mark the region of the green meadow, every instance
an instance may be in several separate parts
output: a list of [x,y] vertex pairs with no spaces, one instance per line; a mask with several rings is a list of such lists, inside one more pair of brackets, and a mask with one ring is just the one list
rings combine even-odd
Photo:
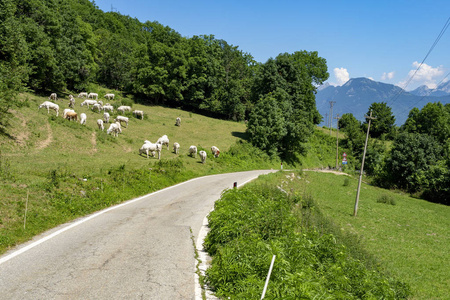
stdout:
[[410,285],[412,292],[412,299],[448,299],[450,292],[450,237],[449,233],[450,223],[450,207],[413,198],[402,193],[382,189],[365,184],[362,185],[358,207],[357,217],[353,216],[358,178],[332,174],[313,172],[304,172],[301,180],[296,188],[301,194],[311,196],[324,216],[334,224],[335,234],[348,241],[350,247],[355,244],[362,248],[388,271]]

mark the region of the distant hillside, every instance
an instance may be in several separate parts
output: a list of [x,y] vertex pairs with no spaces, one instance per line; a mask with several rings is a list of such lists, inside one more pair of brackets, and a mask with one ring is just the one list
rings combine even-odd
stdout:
[[[439,97],[435,96],[423,96],[404,91],[397,86],[374,81],[367,78],[353,78],[341,86],[332,86],[330,85],[319,88],[316,97],[317,108],[324,119],[321,125],[326,125],[326,115],[330,113],[330,105],[329,101],[335,101],[333,108],[333,118],[338,114],[351,113],[359,120],[363,121],[371,104],[375,102],[385,102],[391,107],[396,120],[396,124],[400,126],[406,121],[409,111],[415,107],[421,108],[428,102],[440,102],[444,104],[450,103],[450,95],[448,94]],[[335,125],[337,121],[333,119]]]

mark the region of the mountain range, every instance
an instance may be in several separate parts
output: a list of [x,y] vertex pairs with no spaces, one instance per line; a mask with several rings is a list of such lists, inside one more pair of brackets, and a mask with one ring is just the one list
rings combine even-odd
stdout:
[[328,120],[330,113],[330,101],[334,102],[333,105],[333,123],[335,128],[336,121],[335,118],[338,113],[341,117],[344,113],[352,113],[355,118],[364,122],[364,117],[368,112],[370,105],[375,102],[379,103],[384,101],[391,108],[392,112],[395,117],[397,126],[404,124],[411,109],[415,107],[420,109],[429,102],[440,102],[444,104],[450,103],[450,82],[441,83],[437,88],[432,90],[425,86],[422,86],[412,91],[406,91],[395,85],[378,82],[363,77],[349,79],[343,86],[333,86],[326,83],[318,88],[316,96],[316,104],[320,114],[323,116],[323,121],[320,126],[328,124]]

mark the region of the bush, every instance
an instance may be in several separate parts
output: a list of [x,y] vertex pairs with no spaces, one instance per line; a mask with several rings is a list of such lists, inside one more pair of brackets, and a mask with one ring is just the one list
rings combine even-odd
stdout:
[[123,99],[120,101],[121,105],[133,107],[134,102],[132,101],[134,100],[123,98],[125,99]]
[[344,181],[343,186],[349,186],[350,182],[350,179],[349,178],[345,178]]
[[381,195],[377,200],[377,203],[381,203],[393,205],[396,205],[396,203],[395,199],[391,196],[384,194],[385,195]]

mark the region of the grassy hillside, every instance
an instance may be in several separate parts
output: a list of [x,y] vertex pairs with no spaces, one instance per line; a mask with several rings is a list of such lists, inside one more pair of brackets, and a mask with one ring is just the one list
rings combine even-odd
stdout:
[[450,226],[450,207],[412,198],[406,195],[366,185],[361,188],[358,217],[352,217],[356,195],[357,177],[353,178],[313,172],[305,172],[300,183],[295,189],[303,194],[311,196],[325,216],[337,225],[338,230],[337,234],[343,236],[354,236],[364,248],[386,267],[393,274],[410,285],[413,293],[413,299],[447,299],[450,292],[450,258],[448,254],[450,250],[449,235],[448,230]]
[[[67,97],[57,101],[60,107],[60,117],[51,109],[49,115],[45,109],[38,110],[39,104],[48,99],[30,94],[21,95],[24,106],[15,111],[8,135],[0,137],[0,212],[0,253],[4,252],[7,248],[51,227],[102,208],[194,177],[217,173],[262,168],[279,168],[280,162],[269,158],[262,152],[241,141],[245,136],[245,124],[214,119],[182,110],[134,104],[132,108],[145,111],[144,120],[137,119],[130,113],[126,113],[130,120],[128,127],[123,127],[123,133],[115,138],[98,129],[96,121],[104,115],[80,106],[81,98],[76,99],[75,111],[79,114],[84,112],[87,116],[87,123],[84,127],[78,122],[70,122],[61,117],[63,109],[69,107]],[[138,151],[145,139],[154,142],[164,134],[168,135],[171,145],[177,141],[181,146],[179,155],[173,154],[172,146],[162,150],[161,161],[139,155]],[[199,151],[205,149],[209,156],[204,166],[199,159],[188,156],[188,150],[190,145],[196,145]],[[210,149],[215,144],[222,152],[219,158],[213,158]],[[27,198],[29,199],[26,229],[23,225]],[[179,116],[182,121],[180,127],[175,126],[175,120]],[[124,98],[120,97],[113,104]]]

